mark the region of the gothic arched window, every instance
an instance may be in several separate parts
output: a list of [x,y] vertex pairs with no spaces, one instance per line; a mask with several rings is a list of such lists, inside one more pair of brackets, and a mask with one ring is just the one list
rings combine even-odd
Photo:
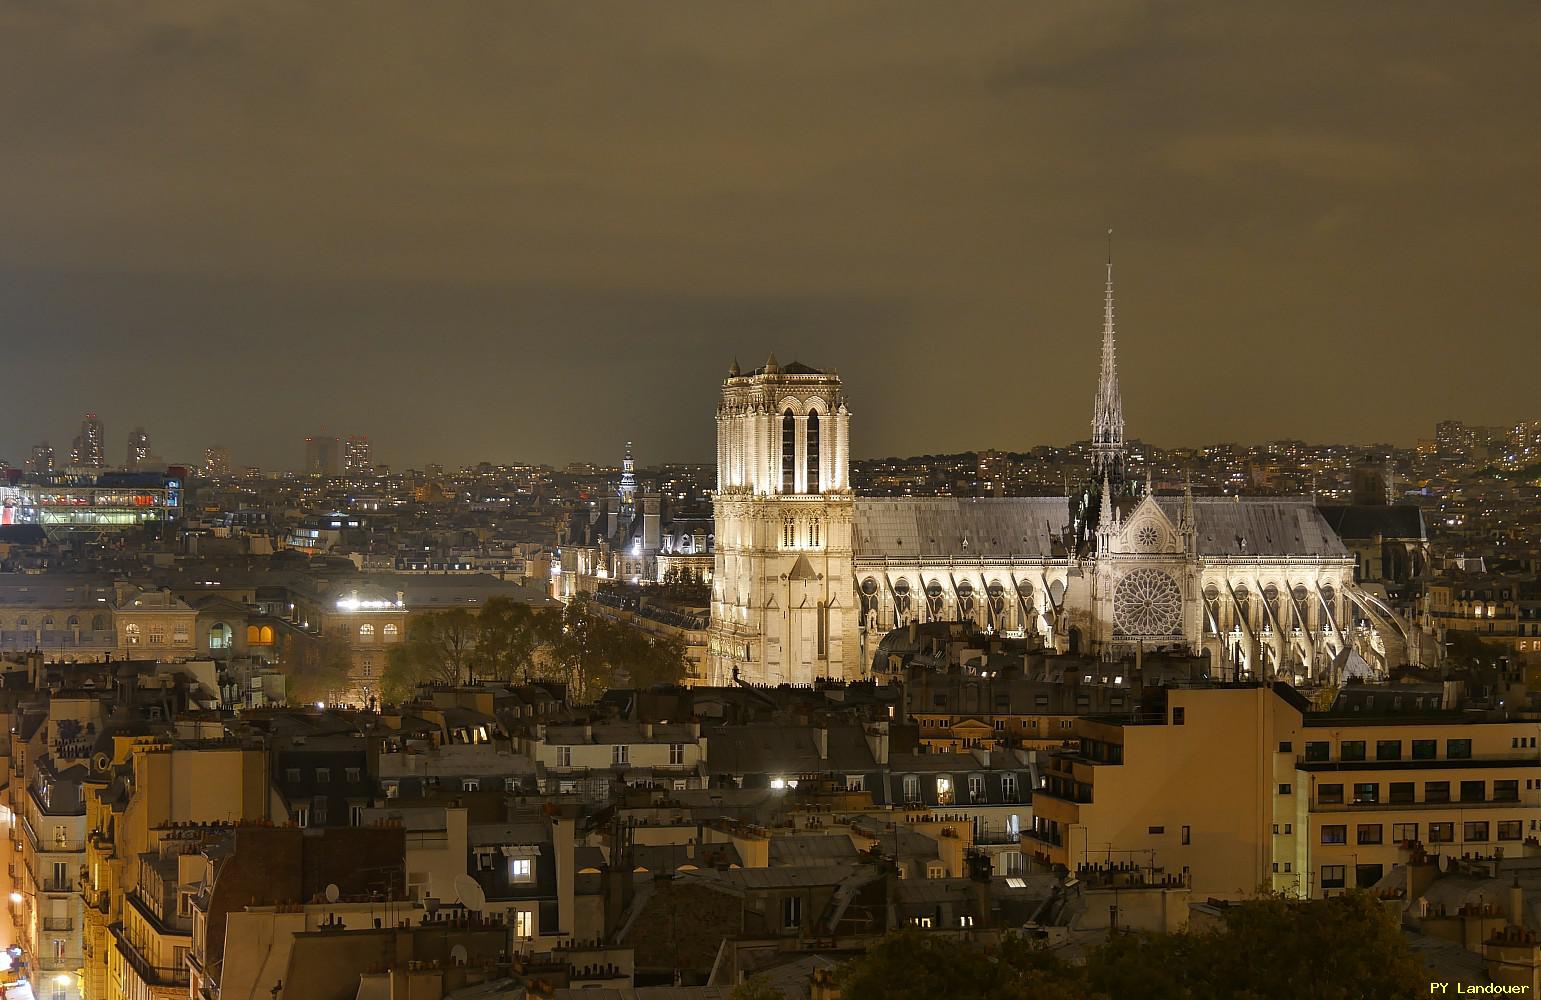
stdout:
[[925,588],[928,620],[935,621],[941,619],[945,603],[945,592],[939,581],[933,579]]
[[959,621],[973,621],[975,606],[975,599],[972,585],[967,581],[956,584],[957,602],[957,617]]
[[1298,585],[1292,590],[1292,628],[1304,628],[1308,617],[1307,608],[1307,602],[1310,595],[1304,586]]
[[1005,626],[1005,608],[1004,587],[1000,581],[992,579],[987,586],[987,610],[989,627],[996,630],[1003,630]]
[[789,407],[784,413],[782,424],[782,489],[784,493],[795,493],[795,416]]
[[816,410],[809,410],[806,426],[806,455],[807,493],[821,493],[820,458],[820,432],[819,417]]

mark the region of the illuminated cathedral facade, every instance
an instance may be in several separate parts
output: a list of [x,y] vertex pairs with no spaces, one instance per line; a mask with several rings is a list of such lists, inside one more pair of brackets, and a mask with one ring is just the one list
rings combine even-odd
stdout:
[[1128,475],[1114,333],[1112,269],[1109,263],[1103,313],[1101,371],[1093,406],[1091,475],[1070,497],[861,499],[849,482],[849,414],[838,375],[797,363],[740,371],[735,363],[723,384],[717,415],[716,540],[706,682],[810,683],[820,678],[866,677],[882,635],[913,622],[960,621],[1003,635],[1034,637],[1047,649],[1113,657],[1157,648],[1209,654],[1214,677],[1313,681],[1380,672],[1424,655],[1419,633],[1383,602],[1354,585],[1355,560],[1309,498],[1223,498],[1157,494]]

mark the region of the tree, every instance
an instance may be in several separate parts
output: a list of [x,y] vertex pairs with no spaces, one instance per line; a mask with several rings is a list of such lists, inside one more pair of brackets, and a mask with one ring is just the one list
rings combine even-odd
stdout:
[[[1227,909],[1226,928],[1207,957],[1213,968],[1217,987],[1209,996],[1229,995],[1264,998],[1304,998],[1308,1000],[1349,1000],[1360,997],[1412,996],[1427,992],[1428,972],[1411,951],[1396,922],[1377,898],[1365,893],[1351,892],[1336,896],[1302,902],[1270,894]],[[1218,992],[1221,985],[1232,992]]]
[[933,1000],[939,996],[954,1000],[1069,1000],[1090,997],[1080,986],[1080,973],[1027,942],[1011,942],[992,955],[976,943],[915,930],[903,930],[887,936],[867,953],[843,966],[838,975],[842,996],[883,998],[887,1000]]
[[1411,952],[1396,923],[1374,896],[1352,892],[1326,899],[1302,901],[1267,895],[1226,908],[1222,929],[1168,934],[1114,933],[1087,956],[1084,967],[1069,966],[1027,939],[1007,935],[995,949],[913,930],[894,933],[839,971],[843,995],[908,1000],[945,996],[953,1000],[1042,1000],[1139,997],[1159,1000],[1349,1000],[1353,998],[1415,996],[1427,988],[1428,972]]
[[612,619],[597,609],[587,598],[580,596],[571,601],[559,615],[548,620],[549,654],[560,679],[567,683],[576,699],[608,689],[620,678],[633,687],[678,682],[684,675],[686,665],[684,641],[672,636],[654,636]]
[[285,650],[284,668],[287,697],[291,703],[306,703],[337,700],[351,685],[352,654],[347,641],[337,636],[304,639],[288,644]]
[[396,702],[408,699],[419,685],[433,683],[454,684],[465,683],[469,678],[478,627],[477,616],[462,607],[451,610],[413,618],[409,621],[405,638],[387,651],[385,669],[381,682],[382,695],[387,701]]
[[477,617],[474,655],[472,661],[478,676],[503,681],[528,681],[536,651],[548,638],[552,626],[545,620],[559,614],[555,609],[536,608],[501,597],[494,597],[487,602]]
[[677,636],[651,635],[616,624],[618,632],[614,645],[614,654],[618,667],[624,670],[627,682],[634,687],[649,687],[654,685],[679,683],[686,671],[685,642]]
[[613,666],[619,642],[615,627],[611,622],[595,612],[586,597],[579,595],[566,605],[551,629],[549,645],[551,659],[563,681],[569,685],[571,697],[581,701],[586,690],[602,691],[608,687],[614,670]]

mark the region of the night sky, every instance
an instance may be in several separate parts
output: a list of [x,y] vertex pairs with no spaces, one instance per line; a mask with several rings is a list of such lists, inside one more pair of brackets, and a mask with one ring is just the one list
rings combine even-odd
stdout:
[[109,461],[122,462],[128,430],[143,423],[162,457],[190,461],[218,441],[242,464],[297,467],[305,433],[367,433],[387,463],[614,460],[630,436],[643,463],[711,459],[715,392],[732,359],[758,366],[768,353],[838,370],[848,383],[857,457],[1069,442],[1086,436],[1096,375],[1105,230],[1113,226],[1122,376],[1129,435],[1165,445],[1275,438],[1410,444],[1446,415],[1486,424],[1540,417],[1541,213],[1541,4],[751,3],[91,3],[0,0],[0,320],[5,400],[0,455],[17,464],[45,436],[63,453],[88,408],[106,421]]

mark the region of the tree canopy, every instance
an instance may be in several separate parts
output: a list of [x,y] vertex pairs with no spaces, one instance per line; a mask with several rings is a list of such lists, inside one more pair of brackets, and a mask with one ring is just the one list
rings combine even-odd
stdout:
[[352,660],[351,651],[346,640],[336,636],[314,638],[306,637],[285,645],[282,666],[285,675],[286,693],[289,702],[304,703],[334,700],[349,688]]
[[1299,901],[1269,895],[1227,908],[1223,929],[1165,934],[1119,932],[1092,950],[1084,964],[1072,965],[1024,938],[1011,935],[989,949],[973,942],[915,931],[898,932],[840,969],[842,995],[899,1000],[928,1000],[941,995],[953,1000],[1054,1000],[1065,997],[1111,1000],[1135,996],[1160,1000],[1346,1000],[1364,997],[1412,996],[1427,988],[1428,975],[1379,901],[1363,893],[1350,893],[1324,900]]
[[640,686],[677,682],[685,672],[685,646],[679,638],[651,635],[612,619],[589,600],[580,596],[562,608],[536,608],[499,598],[491,599],[478,613],[461,608],[412,618],[402,641],[389,648],[380,690],[388,703],[407,700],[420,684],[464,684],[476,678],[515,682],[553,680],[565,683],[574,699],[595,695],[618,683]]

